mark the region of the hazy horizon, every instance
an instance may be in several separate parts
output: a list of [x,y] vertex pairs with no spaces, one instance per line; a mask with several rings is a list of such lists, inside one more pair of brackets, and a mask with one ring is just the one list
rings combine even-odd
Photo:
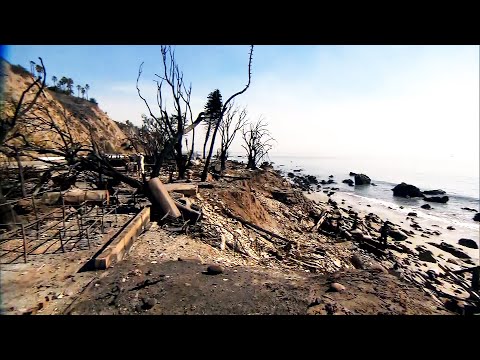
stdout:
[[[457,159],[450,165],[469,167],[478,173],[479,155],[479,46],[351,46],[255,46],[253,56],[252,83],[247,92],[237,98],[237,105],[246,105],[252,121],[264,116],[276,141],[272,155],[290,154],[320,156],[358,156],[385,159],[430,159],[440,163],[445,159]],[[96,98],[101,106],[114,120],[140,123],[142,113],[147,113],[147,109],[137,95],[135,84],[140,62],[145,61],[141,84],[142,92],[154,106],[155,100],[154,74],[162,70],[160,46],[8,46],[6,60],[28,67],[29,61],[41,56],[45,62],[49,82],[52,75],[72,77],[77,82],[90,84],[90,96]],[[248,46],[197,46],[176,46],[176,58],[187,82],[192,82],[192,105],[195,116],[203,107],[208,93],[218,88],[225,99],[243,87],[247,80]],[[231,148],[232,152],[242,151],[240,136]],[[198,137],[196,151],[200,150],[202,141]]]

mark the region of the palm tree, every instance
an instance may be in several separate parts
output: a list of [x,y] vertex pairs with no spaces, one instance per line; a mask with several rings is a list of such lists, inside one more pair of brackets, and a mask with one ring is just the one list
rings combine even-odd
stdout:
[[35,70],[36,70],[39,77],[43,74],[43,67],[40,65],[35,65]]
[[85,85],[86,95],[87,100],[88,98],[88,92],[89,88],[90,88],[88,84]]
[[82,98],[84,98],[85,92],[86,91],[85,88],[81,87],[83,88],[81,88]]
[[65,76],[61,76],[63,77],[59,80],[59,83],[58,83],[61,90],[63,90],[63,86],[67,83],[67,78]]
[[69,95],[71,95],[73,92],[73,86],[74,82],[73,79],[69,78],[68,77],[66,85],[69,91]]
[[52,76],[52,80],[54,83],[54,87],[56,87],[57,76],[56,78],[56,76]]
[[78,95],[78,97],[80,97],[80,93],[81,87],[80,85],[77,85]]

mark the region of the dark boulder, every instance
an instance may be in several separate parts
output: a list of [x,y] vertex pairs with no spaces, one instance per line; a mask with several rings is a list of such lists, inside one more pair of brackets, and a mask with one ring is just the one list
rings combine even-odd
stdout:
[[371,183],[371,179],[367,176],[363,174],[355,174],[354,178],[355,180],[355,185],[366,185]]
[[429,190],[423,191],[423,194],[428,195],[442,195],[446,194],[446,192],[440,189],[436,189],[438,190]]
[[327,182],[326,181],[322,179],[320,183],[323,185],[327,184]]
[[329,179],[327,182],[327,184],[335,184],[335,181],[333,179]]
[[444,203],[448,202],[449,198],[448,196],[436,197],[438,196],[434,196],[432,197],[425,197],[424,200],[426,201],[440,203]]
[[421,208],[426,209],[432,209],[432,208],[429,204],[425,204],[421,206]]
[[378,186],[374,183],[371,183],[372,186]]
[[349,185],[349,186],[353,186],[354,182],[352,179],[346,179],[341,182],[344,183],[345,183]]
[[397,241],[401,241],[407,239],[408,237],[403,231],[396,229],[390,229],[388,233],[390,237]]
[[474,221],[480,221],[480,213],[477,213],[473,218]]
[[291,172],[290,172],[286,175],[290,178],[294,178],[295,176],[295,174]]
[[293,172],[300,172],[304,170],[302,169],[297,169],[293,170]]
[[357,173],[351,172],[350,171],[349,176],[355,176],[356,174]]
[[474,249],[478,249],[478,245],[474,240],[470,239],[467,239],[463,238],[458,241],[458,244],[466,247]]
[[419,253],[418,258],[420,259],[418,260],[429,262],[436,263],[437,261],[431,251],[422,246],[418,247],[416,247],[416,249]]
[[448,230],[454,230],[456,229],[452,226],[448,226],[447,229]]
[[409,216],[417,217],[417,213],[413,212],[409,212],[408,215]]
[[333,178],[334,176],[333,175],[329,175],[329,178]]
[[311,175],[308,175],[306,178],[309,183],[312,184],[318,184],[318,180],[315,176]]
[[474,212],[478,211],[472,208],[465,207],[461,209],[464,210],[471,211]]
[[470,259],[470,256],[465,253],[459,249],[450,244],[444,243],[446,242],[442,242],[439,244],[435,244],[437,243],[430,242],[429,244],[438,248],[453,255],[458,258],[465,259]]
[[403,197],[411,197],[409,198],[416,197],[424,197],[424,196],[420,190],[415,186],[402,182],[402,183],[397,185],[392,189],[393,193],[394,196]]

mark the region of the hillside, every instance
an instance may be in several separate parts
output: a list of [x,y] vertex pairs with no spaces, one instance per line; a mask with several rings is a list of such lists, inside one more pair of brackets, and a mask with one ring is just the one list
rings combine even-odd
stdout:
[[[44,106],[48,109],[56,123],[63,129],[66,129],[65,122],[66,122],[74,138],[79,141],[85,144],[91,144],[91,137],[95,140],[102,150],[108,153],[129,153],[127,137],[114,120],[111,119],[98,105],[87,100],[53,91],[45,88],[45,97],[41,97],[38,102],[40,106]],[[0,58],[2,71],[2,81],[3,101],[10,102],[11,100],[18,101],[22,93],[28,86],[31,81],[31,75],[19,66],[12,65]],[[34,132],[28,140],[38,144],[41,143],[49,147],[55,147],[55,142],[60,140],[58,134],[51,132]],[[7,105],[2,111],[10,111]],[[67,121],[63,115],[64,110],[67,115]]]

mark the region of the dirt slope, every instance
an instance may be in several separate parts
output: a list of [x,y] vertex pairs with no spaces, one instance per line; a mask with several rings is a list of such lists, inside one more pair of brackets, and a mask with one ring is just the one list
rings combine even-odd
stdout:
[[[126,141],[127,137],[114,120],[111,119],[99,106],[84,99],[45,89],[45,97],[39,100],[39,104],[46,105],[52,100],[54,105],[47,105],[52,114],[53,119],[63,128],[65,128],[63,119],[59,110],[64,109],[69,114],[68,125],[73,137],[85,143],[90,143],[90,128],[93,137],[103,148],[105,152],[128,152],[126,149]],[[0,59],[0,66],[2,74],[2,101],[10,102],[11,100],[18,101],[22,93],[32,81],[31,76],[17,67],[14,67],[3,59]],[[60,138],[53,132],[47,134],[43,133],[34,134],[29,140],[37,143],[46,141],[52,144]],[[27,95],[27,101],[32,98],[32,94]],[[10,111],[7,106],[4,111]]]

